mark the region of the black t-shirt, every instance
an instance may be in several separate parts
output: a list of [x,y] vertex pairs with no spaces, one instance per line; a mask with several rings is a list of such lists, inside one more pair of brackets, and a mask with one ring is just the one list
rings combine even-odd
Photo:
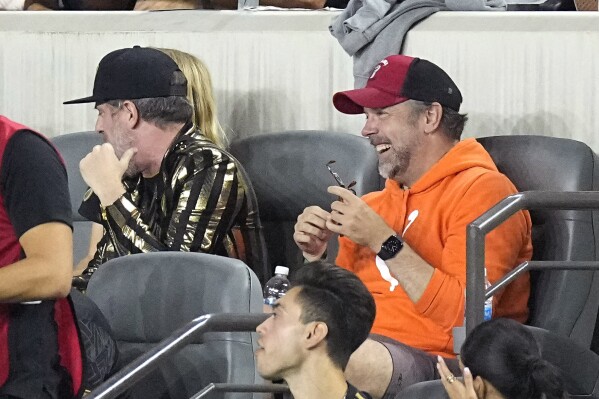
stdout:
[[56,152],[48,142],[38,135],[30,131],[22,130],[12,136],[6,146],[0,171],[0,193],[4,198],[4,204],[11,222],[18,237],[30,229],[41,224],[56,221],[72,226],[72,215],[66,170]]
[[[28,130],[23,130],[15,133],[7,143],[0,168],[0,193],[4,198],[4,205],[16,235],[19,237],[32,228],[41,224],[57,221],[72,226],[72,213],[66,171],[57,153],[47,141],[38,135]],[[66,378],[66,372],[58,363],[58,334],[54,317],[55,301],[44,301],[35,305],[24,305],[14,304],[8,331],[8,346],[10,353],[10,369],[9,378],[0,389],[0,398],[4,395],[27,398],[39,397],[44,391],[50,397],[63,398],[72,397],[71,379]]]

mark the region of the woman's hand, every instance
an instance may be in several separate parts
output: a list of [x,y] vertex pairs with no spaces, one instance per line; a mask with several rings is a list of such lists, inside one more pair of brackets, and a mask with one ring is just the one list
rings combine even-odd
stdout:
[[477,395],[474,388],[472,374],[468,368],[464,368],[464,382],[455,377],[449,370],[442,357],[438,356],[437,368],[441,377],[441,381],[450,399],[478,399]]

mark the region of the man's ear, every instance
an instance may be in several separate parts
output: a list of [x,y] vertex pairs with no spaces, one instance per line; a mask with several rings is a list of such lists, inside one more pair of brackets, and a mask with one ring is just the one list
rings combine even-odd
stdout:
[[311,349],[315,347],[325,340],[325,339],[328,334],[328,327],[326,323],[322,322],[311,322],[306,325],[305,334],[305,344],[307,349]]
[[128,127],[133,130],[138,125],[140,121],[140,117],[139,112],[137,108],[133,102],[128,100],[124,100],[122,107],[124,112],[126,112],[127,118],[126,122]]
[[430,107],[427,108],[425,112],[425,133],[430,134],[436,131],[440,124],[442,118],[443,112],[442,106],[438,102],[433,102]]

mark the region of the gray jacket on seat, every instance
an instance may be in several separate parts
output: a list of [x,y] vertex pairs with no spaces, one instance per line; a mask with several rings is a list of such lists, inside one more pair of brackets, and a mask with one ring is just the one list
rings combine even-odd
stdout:
[[401,1],[393,0],[350,0],[349,4],[338,17],[333,20],[329,28],[332,35],[336,38],[347,53],[354,58],[354,66],[353,71],[356,88],[363,87],[377,63],[389,55],[400,54],[404,38],[407,32],[413,25],[436,12],[449,10],[462,11],[506,10],[505,0],[405,0]]

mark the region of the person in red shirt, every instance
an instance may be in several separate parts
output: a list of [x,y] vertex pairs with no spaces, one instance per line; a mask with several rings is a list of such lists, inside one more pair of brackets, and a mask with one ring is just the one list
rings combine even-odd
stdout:
[[65,398],[82,397],[83,368],[82,351],[73,307],[69,297],[72,265],[72,214],[65,167],[59,154],[44,136],[20,124],[0,115],[0,399]]
[[[473,139],[459,140],[467,117],[459,112],[462,96],[452,79],[437,65],[422,59],[399,55],[385,58],[375,68],[365,88],[336,93],[332,102],[339,111],[349,114],[364,113],[367,119],[361,134],[370,140],[379,157],[379,173],[387,179],[384,190],[359,198],[350,191],[337,186],[329,187],[328,192],[340,198],[331,204],[331,211],[309,206],[299,217],[295,227],[294,239],[308,260],[318,259],[325,253],[327,240],[334,232],[341,235],[336,263],[356,273],[369,289],[376,301],[377,313],[371,337],[352,355],[346,373],[349,382],[378,398],[391,398],[404,387],[413,383],[437,378],[436,355],[446,356],[448,365],[457,369],[453,353],[452,327],[463,325],[465,300],[466,258],[466,226],[502,199],[518,191],[508,178],[499,172],[488,153]],[[521,211],[486,237],[486,266],[489,279],[492,283],[532,255],[530,215]],[[494,297],[494,315],[525,321],[528,315],[529,277],[525,274]]]

